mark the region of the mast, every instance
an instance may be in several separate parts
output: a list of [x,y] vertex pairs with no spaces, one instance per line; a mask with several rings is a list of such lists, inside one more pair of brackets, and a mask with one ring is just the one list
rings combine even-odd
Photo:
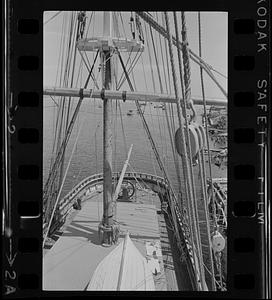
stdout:
[[[113,75],[116,74],[116,57],[115,48],[120,49],[117,51],[134,52],[144,51],[142,43],[135,40],[123,39],[117,36],[118,30],[118,26],[117,19],[114,20],[114,12],[105,11],[103,17],[103,37],[81,38],[77,43],[77,47],[79,51],[95,51],[99,50],[102,68],[102,89],[99,93],[99,97],[103,99],[103,218],[98,228],[102,244],[110,245],[116,242],[118,238],[119,227],[114,220],[115,211],[112,187],[112,105],[112,99],[117,99],[114,97],[108,97],[108,93],[112,91],[112,85]],[[82,95],[84,98],[84,90],[81,88]]]
[[[113,224],[113,220],[114,214],[112,198],[112,128],[112,100],[104,98],[103,105],[103,216],[102,223],[100,227],[103,230],[102,243],[107,243],[111,244],[110,237],[112,230],[110,230]],[[112,69],[111,48],[107,49],[102,48],[100,52],[102,69],[102,83],[103,89],[107,90],[111,90],[112,84]],[[109,40],[109,45],[112,37],[112,12],[104,12],[103,21],[103,36]]]

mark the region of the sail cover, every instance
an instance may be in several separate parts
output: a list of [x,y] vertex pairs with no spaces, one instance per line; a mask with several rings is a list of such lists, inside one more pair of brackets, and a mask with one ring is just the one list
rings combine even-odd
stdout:
[[138,291],[155,290],[155,286],[153,276],[148,266],[147,261],[142,255],[131,240],[128,233],[121,243],[100,262],[95,271],[87,288],[87,290],[123,290]]

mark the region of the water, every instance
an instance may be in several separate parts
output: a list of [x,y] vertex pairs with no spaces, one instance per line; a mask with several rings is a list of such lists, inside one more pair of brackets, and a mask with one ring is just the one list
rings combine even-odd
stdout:
[[[102,115],[103,109],[99,100],[92,101],[86,100],[82,105],[79,117],[74,127],[66,152],[64,170],[66,170],[72,151],[73,146],[80,127],[81,122],[85,122],[79,134],[78,142],[66,176],[62,192],[62,196],[66,194],[71,188],[87,176],[102,172]],[[137,112],[135,103],[122,103],[121,108],[123,124],[122,128],[119,108],[114,100],[113,105],[112,131],[113,137],[112,143],[113,149],[113,171],[121,171],[123,164],[126,159],[128,150],[131,144],[133,144],[133,148],[130,160],[130,165],[127,170],[130,171],[138,171],[160,176],[162,175],[143,127],[141,119]],[[154,104],[147,104],[145,108],[145,117],[161,158],[165,165],[168,174],[175,189],[177,189],[177,181],[175,168],[172,157],[172,152],[165,114],[160,108],[154,108]],[[54,120],[56,117],[56,109],[51,99],[46,97],[44,103],[44,111],[43,154],[43,181],[45,181],[48,175],[52,150],[54,125]],[[213,177],[227,177],[226,168],[221,169],[214,165],[212,167]],[[201,121],[202,107],[197,106],[199,120],[199,124]],[[128,117],[127,113],[131,108],[133,111],[133,115]],[[194,168],[196,176],[198,173],[198,166]],[[206,169],[208,172],[208,165]],[[210,146],[214,148],[212,144]]]

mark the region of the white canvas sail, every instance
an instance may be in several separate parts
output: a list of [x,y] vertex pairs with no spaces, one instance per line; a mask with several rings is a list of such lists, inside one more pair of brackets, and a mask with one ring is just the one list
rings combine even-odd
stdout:
[[87,290],[118,290],[125,291],[123,290],[140,291],[155,290],[155,286],[153,276],[148,266],[147,261],[142,255],[131,240],[128,233],[123,241],[99,263],[95,271],[87,288]]

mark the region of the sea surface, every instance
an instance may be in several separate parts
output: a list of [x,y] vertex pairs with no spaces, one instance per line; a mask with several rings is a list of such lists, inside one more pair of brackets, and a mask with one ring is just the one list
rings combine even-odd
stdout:
[[[85,99],[83,103],[80,112],[69,141],[65,155],[64,174],[68,171],[64,181],[61,197],[65,195],[75,185],[88,176],[102,172],[102,159],[103,109],[101,100],[89,100]],[[113,101],[112,132],[113,164],[113,171],[121,171],[125,160],[126,160],[129,147],[133,144],[132,151],[127,171],[136,171],[158,175],[162,175],[146,134],[139,113],[138,115],[135,103],[121,103],[120,108],[116,101]],[[171,144],[169,136],[165,112],[160,108],[154,108],[155,103],[144,106],[144,115],[162,160],[163,161],[170,179],[175,189],[177,189],[177,176],[173,160]],[[43,134],[43,183],[47,179],[52,157],[52,147],[54,139],[54,135],[56,114],[56,105],[49,97],[45,97],[44,106],[43,123],[44,127]],[[213,177],[227,177],[227,166],[219,167],[213,164],[212,169]],[[197,121],[201,124],[201,115],[204,109],[200,106],[196,106],[198,118]],[[195,177],[199,172],[199,168],[197,165],[194,169]],[[72,156],[71,155],[77,136],[79,137]],[[175,129],[178,129],[178,122],[175,114]],[[211,140],[210,142],[210,148],[216,148]],[[132,116],[127,115],[129,110],[132,110]],[[75,107],[77,100],[72,100]],[[208,163],[206,169],[208,176]]]

